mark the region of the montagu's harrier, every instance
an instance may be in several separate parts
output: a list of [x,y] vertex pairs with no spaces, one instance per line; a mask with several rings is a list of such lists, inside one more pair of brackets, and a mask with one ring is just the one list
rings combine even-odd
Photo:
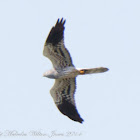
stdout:
[[64,42],[64,29],[65,29],[64,25],[66,21],[66,20],[61,19],[61,20],[58,19],[55,26],[53,27],[52,28],[45,42],[44,46],[43,55],[49,58],[51,61],[53,65],[53,69],[49,70],[50,71],[45,72],[43,76],[46,77],[50,78],[55,79],[55,83],[50,92],[56,105],[60,111],[62,113],[67,116],[71,119],[78,122],[82,123],[84,121],[83,120],[78,112],[76,108],[75,100],[74,99],[74,95],[76,87],[76,78],[78,75],[82,75],[96,73],[106,72],[109,69],[103,67],[86,69],[86,68],[81,69],[77,69],[73,64],[71,57],[68,51],[65,47]]

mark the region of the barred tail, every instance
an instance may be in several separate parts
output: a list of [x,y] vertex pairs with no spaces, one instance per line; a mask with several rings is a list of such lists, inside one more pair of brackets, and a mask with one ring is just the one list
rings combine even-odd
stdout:
[[79,72],[80,75],[86,74],[99,73],[105,72],[109,70],[108,68],[100,67],[98,68],[94,68],[84,69],[80,69]]

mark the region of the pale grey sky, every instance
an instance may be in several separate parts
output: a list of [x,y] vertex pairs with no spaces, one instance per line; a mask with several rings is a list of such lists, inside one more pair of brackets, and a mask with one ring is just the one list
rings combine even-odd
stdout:
[[[4,139],[7,132],[14,130],[19,133],[23,132],[29,135],[20,139],[50,139],[47,137],[34,137],[29,134],[32,131],[39,131],[51,135],[53,131],[65,134],[72,131],[83,134],[80,136],[55,136],[51,139],[78,139],[83,140],[87,138],[97,140],[140,140],[140,133],[140,73],[140,1],[138,0],[101,0],[97,1],[93,0],[20,0],[6,0],[0,2],[0,49],[1,47],[0,56],[0,91],[1,95],[0,102],[0,139]],[[84,120],[83,124],[72,121],[59,112],[54,103],[49,91],[53,85],[54,81],[43,77],[42,76],[45,71],[51,69],[52,65],[50,61],[42,55],[43,47],[46,38],[50,30],[55,24],[57,19],[62,17],[66,19],[65,30],[65,44],[71,54],[75,66],[80,67],[98,67],[102,66],[107,67],[111,70],[105,73],[87,76],[82,76],[77,78],[77,88],[75,96],[77,108],[81,116]],[[5,139],[12,139],[8,135]],[[19,139],[17,136],[13,139]]]

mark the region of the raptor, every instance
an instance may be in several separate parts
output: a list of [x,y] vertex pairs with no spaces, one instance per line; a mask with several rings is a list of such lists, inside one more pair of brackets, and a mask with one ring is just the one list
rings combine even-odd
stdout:
[[84,121],[83,120],[77,110],[75,101],[74,97],[76,86],[76,77],[79,75],[83,75],[96,73],[100,73],[108,71],[108,68],[101,67],[97,68],[92,68],[86,69],[88,68],[79,69],[75,67],[72,61],[72,59],[69,52],[68,51],[65,47],[64,42],[64,29],[65,29],[64,25],[66,21],[66,20],[61,19],[61,20],[58,19],[54,27],[53,26],[45,42],[44,46],[43,55],[50,59],[53,65],[53,68],[50,70],[46,72],[45,72],[43,76],[48,78],[55,79],[55,81],[54,85],[51,89],[50,92],[56,105],[62,114],[63,114],[69,117],[71,120],[76,121],[81,123]]

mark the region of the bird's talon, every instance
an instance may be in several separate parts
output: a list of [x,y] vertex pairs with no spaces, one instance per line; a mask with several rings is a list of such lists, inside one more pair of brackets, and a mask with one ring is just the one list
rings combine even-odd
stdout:
[[85,71],[84,70],[80,70],[80,74],[85,74]]

